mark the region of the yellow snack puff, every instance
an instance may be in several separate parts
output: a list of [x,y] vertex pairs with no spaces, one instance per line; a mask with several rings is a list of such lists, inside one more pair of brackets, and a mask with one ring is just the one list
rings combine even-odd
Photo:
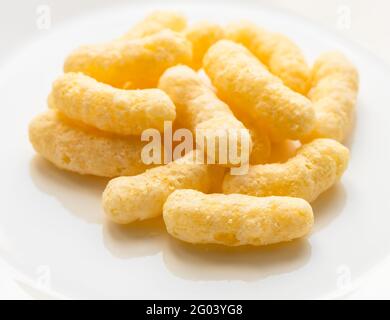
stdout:
[[121,37],[121,39],[133,39],[142,38],[159,32],[165,29],[169,29],[173,31],[180,32],[185,29],[187,24],[186,17],[180,13],[175,11],[170,11],[158,10],[149,14],[141,21],[129,30],[126,34]]
[[309,233],[313,225],[314,218],[311,206],[303,199],[287,197],[266,197],[262,198],[236,194],[227,195],[219,194],[206,194],[193,190],[177,190],[168,197],[163,209],[163,217],[169,234],[183,241],[195,244],[220,244],[229,246],[250,245],[260,246],[288,241],[305,236]]
[[261,129],[254,126],[250,126],[246,124],[248,128],[252,141],[252,150],[250,156],[250,164],[254,164],[253,165],[265,163],[269,159],[271,152],[271,143],[267,134]]
[[98,176],[111,177],[126,175],[133,175],[141,173],[153,166],[142,163],[141,158],[141,152],[144,145],[141,141],[139,137],[129,137],[123,138],[105,133],[93,128],[73,123],[55,111],[50,110],[34,118],[29,127],[29,137],[32,144],[37,153],[41,155],[59,168],[83,174],[89,174]]
[[336,141],[331,139],[317,139],[303,146],[298,150],[296,155],[284,163],[279,163],[251,166],[247,175],[237,176],[226,175],[223,184],[223,194],[238,193],[262,197],[267,196],[288,196],[302,198],[310,202],[314,201],[321,193],[328,189],[338,181],[347,167],[349,158],[349,153],[348,149]]
[[[271,155],[271,143],[267,133],[260,125],[248,117],[241,114],[235,114],[236,118],[243,123],[244,127],[249,130],[250,137],[252,141],[252,148],[249,159],[250,164],[259,164],[264,163],[268,161]],[[212,84],[209,78],[205,73],[203,69],[200,69],[198,72],[199,77],[202,81],[212,92],[216,93],[216,88]]]
[[313,131],[302,140],[306,141],[318,138],[331,138],[341,142],[345,139],[351,128],[353,120],[358,90],[359,75],[356,69],[352,64],[343,54],[336,52],[328,52],[320,56],[316,61],[313,67],[312,74],[312,82],[313,84],[308,96],[312,100],[316,115],[317,120]]
[[206,192],[212,188],[215,181],[221,179],[224,171],[223,168],[197,163],[196,158],[196,152],[190,152],[185,156],[164,166],[157,167],[146,171],[145,173],[131,177],[121,177],[111,180],[108,184],[103,194],[103,207],[108,217],[113,221],[120,224],[126,224],[138,220],[142,220],[156,217],[162,214],[162,207],[168,196],[177,189],[187,188],[191,188]]
[[297,92],[302,94],[306,94],[309,87],[310,79],[310,69],[306,62],[305,58],[299,47],[287,37],[281,34],[270,32],[259,27],[254,24],[247,21],[242,21],[237,23],[232,23],[226,27],[226,38],[233,41],[240,43],[247,47],[252,53],[266,65],[272,73],[282,79],[285,85]]
[[[170,97],[176,106],[178,121],[183,124],[195,133],[197,129],[206,133],[206,140],[216,138],[211,135],[207,137],[207,132],[225,135],[228,145],[235,144],[240,151],[240,139],[230,134],[234,131],[239,135],[241,130],[246,130],[249,138],[249,132],[240,121],[236,119],[232,112],[226,104],[218,98],[212,90],[207,86],[196,72],[187,66],[176,66],[166,70],[159,81],[158,87],[166,92]],[[215,149],[216,153],[215,157],[218,158],[219,147],[218,138]],[[249,141],[250,146],[252,141]],[[248,153],[247,158],[250,158]]]
[[250,156],[249,161],[252,165],[260,164],[268,162],[271,155],[272,146],[271,148],[271,142],[265,129],[261,127],[261,125],[252,120],[246,116],[241,115],[237,117],[244,125],[249,131],[250,136],[252,141],[252,147]]
[[210,46],[224,37],[224,32],[221,26],[217,24],[206,21],[202,21],[192,25],[188,27],[183,31],[187,39],[192,43],[193,53],[193,61],[191,65],[196,71],[202,67],[202,62],[204,54],[205,54]]
[[226,40],[220,40],[209,49],[204,58],[204,69],[224,101],[236,112],[246,114],[263,127],[268,129],[273,140],[298,139],[310,132],[314,125],[315,115],[311,102],[304,96],[286,87],[280,79],[270,73],[265,66],[242,45]]
[[139,89],[156,87],[159,78],[165,69],[177,64],[190,64],[192,60],[192,50],[191,43],[182,35],[169,30],[164,30],[155,34],[140,39],[117,41],[101,44],[83,46],[77,49],[67,57],[64,66],[64,72],[81,72],[94,78],[98,81],[109,84],[118,88]]
[[176,114],[174,104],[166,93],[158,89],[126,90],[114,88],[106,84],[100,83],[94,79],[81,73],[65,73],[54,82],[49,101],[50,106],[60,111],[71,119],[74,119],[102,130],[122,135],[141,135],[145,129],[154,128],[162,132],[164,127],[164,121],[174,121]]
[[278,143],[272,143],[271,146],[271,154],[268,160],[269,163],[273,163],[277,162],[282,163],[295,156],[297,151],[301,146],[300,142],[296,140],[285,140]]

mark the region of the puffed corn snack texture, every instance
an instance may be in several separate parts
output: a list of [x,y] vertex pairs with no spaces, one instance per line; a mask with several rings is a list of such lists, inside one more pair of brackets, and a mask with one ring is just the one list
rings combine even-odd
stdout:
[[304,96],[286,87],[280,79],[270,73],[260,61],[243,46],[232,41],[222,40],[215,44],[209,49],[204,58],[204,69],[221,96],[235,112],[246,114],[262,125],[266,126],[275,139],[299,139],[312,130],[315,119],[314,109],[311,102]]
[[143,131],[150,128],[154,128],[162,132],[164,127],[164,121],[174,121],[176,115],[175,106],[171,100],[165,92],[159,89],[148,89],[128,90],[118,89],[106,84],[99,82],[92,78],[81,73],[68,72],[61,76],[54,82],[52,90],[48,100],[50,107],[58,110],[70,118],[71,118],[102,130],[122,135],[141,135]]
[[174,191],[178,189],[187,189],[189,188],[205,192],[209,192],[216,180],[221,180],[223,171],[220,167],[202,164],[197,162],[196,152],[191,152],[183,157],[164,166],[153,168],[137,176],[125,177],[119,177],[110,181],[107,186],[103,194],[103,207],[108,217],[116,223],[125,224],[138,220],[143,220],[156,217],[162,214],[163,205],[169,195]]
[[346,147],[334,140],[330,139],[316,139],[300,148],[295,156],[291,158],[285,163],[276,163],[251,166],[247,175],[237,176],[226,175],[223,184],[223,193],[241,193],[260,197],[269,196],[286,196],[302,198],[310,202],[314,201],[320,194],[328,189],[338,181],[346,169],[349,161],[349,152]]
[[138,137],[119,137],[72,121],[56,111],[49,110],[33,119],[29,127],[29,135],[30,141],[37,153],[38,153],[61,169],[63,169],[81,174],[86,174],[107,177],[113,177],[127,175],[132,175],[141,173],[153,166],[144,164],[141,160],[141,153],[144,145]]
[[177,190],[168,197],[163,209],[163,217],[169,234],[181,240],[191,243],[211,243],[231,246],[246,245],[266,245],[288,241],[305,236],[310,232],[314,220],[311,206],[303,199],[288,197],[255,197],[239,194],[224,195],[220,194],[206,194],[193,190]]
[[[29,127],[29,139],[36,152],[59,168],[76,173],[113,178],[107,185],[102,195],[102,205],[107,218],[114,223],[127,224],[140,220],[162,217],[168,233],[176,239],[193,244],[215,244],[235,247],[245,245],[260,246],[295,240],[309,235],[315,221],[310,203],[340,180],[348,165],[350,152],[343,144],[352,129],[359,84],[358,69],[340,52],[328,52],[319,56],[311,69],[301,50],[293,40],[281,34],[272,32],[248,21],[240,21],[222,25],[208,21],[189,23],[184,15],[175,11],[159,10],[151,13],[119,37],[105,43],[80,46],[66,57],[62,74],[54,82],[47,101],[49,109],[32,120]],[[192,143],[195,149],[164,165],[143,161],[146,142],[141,138],[148,128],[164,134],[167,121],[175,128],[182,126],[194,134],[201,130],[212,132],[241,130],[248,134],[250,158],[249,172],[237,176],[231,170],[235,164],[205,163],[209,155],[203,155],[197,143]],[[218,139],[215,152],[218,156],[222,146]],[[232,142],[239,150],[241,141],[237,139]],[[166,147],[165,135],[161,147]]]
[[157,33],[141,38],[119,41],[112,41],[107,43],[82,46],[71,53],[67,58],[64,65],[64,72],[81,72],[94,78],[100,82],[106,83],[118,88],[137,89],[151,88],[156,87],[159,78],[166,69],[177,64],[190,64],[192,60],[192,47],[190,42],[182,34],[166,29]]

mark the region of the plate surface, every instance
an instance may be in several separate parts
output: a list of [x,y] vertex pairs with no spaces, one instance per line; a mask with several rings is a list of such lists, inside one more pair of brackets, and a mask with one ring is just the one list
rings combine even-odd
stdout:
[[159,5],[158,8],[173,7],[186,13],[190,20],[208,19],[222,23],[239,18],[250,19],[272,30],[283,32],[292,38],[302,47],[310,62],[323,51],[336,49],[344,52],[360,69],[361,83],[354,134],[348,143],[351,149],[351,162],[348,170],[340,183],[324,194],[313,204],[316,220],[313,234],[307,239],[265,248],[244,248],[230,249],[190,246],[174,240],[166,234],[161,220],[148,221],[127,227],[118,227],[105,221],[100,204],[100,197],[107,180],[93,177],[85,177],[58,170],[35,154],[28,141],[27,130],[29,120],[46,109],[46,100],[52,81],[61,73],[63,60],[71,50],[81,44],[107,40],[119,35],[156,6],[139,4],[112,7],[108,9],[89,12],[55,26],[46,34],[29,42],[16,54],[2,63],[0,70],[0,87],[3,118],[0,137],[2,154],[0,161],[2,169],[0,224],[0,260],[10,268],[17,284],[31,294],[42,291],[46,294],[74,298],[194,298],[229,298],[234,299],[343,297],[356,290],[355,284],[372,270],[382,264],[390,253],[389,148],[389,94],[390,72],[384,65],[358,47],[299,18],[261,6],[238,4],[212,5],[194,2]]

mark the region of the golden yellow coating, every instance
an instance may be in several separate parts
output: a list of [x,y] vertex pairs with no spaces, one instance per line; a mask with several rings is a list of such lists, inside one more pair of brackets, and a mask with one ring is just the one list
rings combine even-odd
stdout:
[[268,160],[268,163],[273,163],[277,162],[281,163],[285,162],[296,155],[297,151],[301,145],[300,141],[294,140],[285,140],[280,142],[271,144],[271,154]]
[[216,180],[220,180],[223,174],[223,169],[216,166],[210,166],[198,163],[194,159],[195,152],[192,152],[181,158],[164,166],[158,167],[148,170],[142,174],[131,177],[121,177],[111,180],[107,186],[103,194],[103,207],[108,217],[113,221],[120,224],[125,224],[130,223],[136,220],[142,220],[152,218],[161,215],[163,205],[169,195],[177,189],[187,188],[191,188],[205,192],[209,192]]
[[[207,141],[207,132],[214,132],[221,136],[227,134],[226,140],[228,144],[233,143],[240,149],[240,139],[230,134],[235,130],[239,134],[239,130],[246,130],[249,138],[249,132],[239,120],[237,120],[228,106],[216,96],[214,92],[209,88],[195,71],[186,66],[175,66],[166,70],[160,79],[158,87],[166,92],[172,100],[176,106],[178,121],[194,132],[203,130]],[[219,145],[217,139],[216,150],[218,156]],[[248,144],[251,145],[251,140]]]
[[186,17],[182,14],[175,11],[170,11],[158,10],[150,13],[142,20],[129,30],[121,39],[131,39],[142,38],[156,33],[161,31],[165,29],[169,29],[173,31],[180,32],[185,29],[187,24]]
[[313,67],[312,74],[312,88],[309,93],[309,97],[312,101],[316,114],[316,124],[313,131],[304,138],[305,142],[316,138],[331,138],[342,142],[346,137],[352,126],[358,90],[359,75],[356,69],[352,63],[342,54],[338,52],[328,52],[320,56],[316,61]]
[[243,121],[244,125],[248,128],[252,142],[252,150],[250,156],[250,164],[255,165],[264,163],[268,161],[270,157],[271,153],[271,143],[267,133],[260,126],[256,125],[252,122],[248,121]]
[[228,40],[220,40],[209,49],[204,58],[204,69],[224,101],[235,110],[246,114],[263,127],[267,127],[274,140],[291,139],[298,139],[310,132],[314,125],[315,115],[311,102],[304,96],[286,87],[280,79],[270,73],[263,64],[243,46]]
[[348,149],[338,142],[331,139],[317,139],[301,147],[298,151],[296,155],[284,163],[278,163],[250,166],[248,174],[240,176],[232,176],[228,174],[225,176],[223,184],[223,192],[227,194],[234,193],[239,193],[262,197],[265,196],[288,196],[302,198],[310,202],[314,201],[320,194],[329,188],[338,181],[347,167],[349,158],[349,153]]
[[182,65],[172,67],[166,70],[159,80],[158,88],[165,91],[175,104],[178,120],[192,130],[195,130],[199,124],[214,118],[230,118],[236,122],[235,128],[243,128],[242,123],[235,118],[228,105],[219,99],[211,89],[205,85],[201,78],[195,71],[188,67]]
[[191,65],[196,71],[202,67],[202,63],[203,57],[211,45],[220,40],[224,38],[224,32],[221,26],[215,23],[210,22],[206,21],[200,21],[188,27],[183,31],[187,39],[192,43],[193,53],[193,61]]
[[[259,164],[268,162],[271,155],[271,143],[267,133],[260,125],[251,119],[249,117],[239,113],[236,113],[235,115],[237,119],[243,123],[244,127],[249,130],[250,137],[252,141],[252,149],[250,155],[250,164]],[[216,88],[212,84],[209,78],[205,73],[203,69],[198,71],[198,74],[203,83],[213,92],[216,93]]]
[[141,141],[139,137],[128,137],[124,138],[108,134],[93,128],[73,123],[55,111],[50,110],[34,118],[29,127],[29,138],[36,152],[60,168],[82,174],[89,174],[98,176],[111,177],[126,175],[133,175],[141,173],[153,166],[142,164],[141,157],[141,152],[144,145]]
[[114,88],[109,85],[98,82],[94,79],[81,73],[65,73],[54,82],[50,96],[49,103],[51,107],[57,109],[70,118],[77,120],[102,130],[122,135],[141,135],[145,129],[154,128],[162,132],[164,127],[164,121],[173,121],[176,115],[175,106],[169,97],[164,91],[157,89],[127,90]]
[[299,93],[306,94],[309,87],[310,79],[310,69],[306,62],[305,58],[299,47],[286,36],[276,33],[270,32],[259,27],[254,24],[247,21],[243,21],[236,23],[232,23],[226,27],[226,38],[233,41],[240,43],[247,47],[252,53],[266,65],[272,73],[282,79],[285,85]]
[[109,84],[118,88],[136,89],[151,88],[156,87],[159,78],[164,71],[166,69],[177,64],[190,64],[192,60],[192,47],[190,42],[182,35],[169,30],[164,30],[155,34],[139,39],[115,41],[102,44],[83,46],[77,49],[67,57],[64,66],[64,72],[81,72],[94,78],[98,81]]
[[225,195],[221,194],[211,194],[207,195],[194,190],[177,190],[169,196],[163,208],[163,217],[169,234],[183,241],[196,244],[220,244],[229,246],[250,245],[267,245],[288,241],[308,235],[312,227],[314,219],[312,209],[309,203],[302,199],[287,197],[267,197],[261,198],[238,194]]
[[270,159],[272,147],[271,149],[271,142],[267,132],[262,126],[262,125],[253,120],[249,117],[239,112],[235,114],[238,120],[239,119],[249,131],[252,142],[252,148],[250,156],[250,164],[254,165],[259,164],[266,163]]

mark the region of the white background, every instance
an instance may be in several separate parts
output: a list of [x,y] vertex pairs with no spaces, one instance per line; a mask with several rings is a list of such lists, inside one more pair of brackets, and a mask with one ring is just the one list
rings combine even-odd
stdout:
[[[358,43],[370,51],[390,65],[390,24],[388,16],[390,9],[390,2],[383,0],[326,0],[322,1],[302,0],[286,0],[262,1],[257,2],[279,7],[304,17],[337,33],[341,34]],[[69,6],[67,1],[51,0],[44,1],[30,0],[16,0],[12,1],[2,1],[0,5],[0,64],[17,51],[27,42],[32,41],[36,37],[51,30],[39,30],[36,26],[37,7],[48,4],[52,10],[52,25],[60,24],[70,17],[79,15],[92,8],[98,8],[107,6],[116,1],[88,0],[80,1],[77,7]],[[364,291],[359,292],[359,298],[390,298],[390,278],[388,269],[385,269],[385,265],[379,269],[366,280]],[[0,263],[0,298],[26,298],[30,296],[11,282],[8,278],[5,266]],[[347,11],[350,13],[350,24],[345,24],[340,18],[341,14]],[[130,2],[117,0],[117,2]]]
[[[254,0],[253,2],[262,3],[293,12],[326,27],[332,31],[344,35],[365,47],[390,64],[390,23],[389,19],[390,3],[385,0],[318,0],[314,1],[308,0]],[[79,1],[77,7],[68,4],[66,0],[10,0],[1,2],[0,7],[0,58],[11,53],[26,40],[43,32],[48,31],[36,29],[36,10],[41,5],[49,5],[53,10],[53,17],[52,22],[53,26],[62,22],[69,17],[79,15],[93,8],[103,7],[115,3],[122,3],[131,2],[131,0],[87,0]],[[340,16],[345,8],[349,9],[351,14],[351,24],[346,28],[340,21]]]

